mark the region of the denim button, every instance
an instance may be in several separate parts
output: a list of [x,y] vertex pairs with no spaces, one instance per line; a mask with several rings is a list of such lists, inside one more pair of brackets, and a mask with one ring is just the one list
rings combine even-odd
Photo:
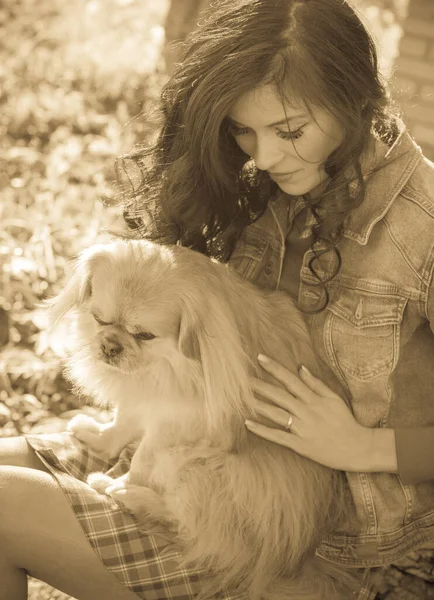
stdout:
[[273,266],[271,261],[270,261],[266,264],[265,268],[265,272],[268,276],[269,275],[271,274],[273,270]]

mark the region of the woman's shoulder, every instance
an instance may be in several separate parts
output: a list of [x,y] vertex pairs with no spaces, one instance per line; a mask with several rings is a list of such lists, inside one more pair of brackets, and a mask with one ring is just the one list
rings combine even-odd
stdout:
[[344,224],[344,237],[363,245],[372,245],[371,237],[374,233],[373,248],[382,248],[382,252],[392,251],[395,257],[401,256],[403,261],[412,268],[420,282],[430,276],[434,263],[434,165],[423,156],[421,150],[408,133],[404,130],[393,145],[387,152],[378,168],[374,170],[367,180],[363,202],[348,216]]
[[432,215],[434,214],[434,164],[424,156],[422,150],[413,138],[402,121],[398,121],[399,134],[394,143],[385,156],[381,167],[384,167],[385,178],[380,176],[379,180],[390,186],[392,192],[413,202]]
[[405,236],[410,221],[416,230],[422,227],[426,227],[426,219],[434,219],[434,170],[431,163],[425,160],[420,149],[404,128],[390,148],[382,144],[382,151],[378,156],[371,171],[365,177],[365,186],[363,202],[354,209],[347,217],[344,224],[344,236],[349,238],[363,245],[367,244],[373,230],[377,231],[377,223],[381,222],[385,223],[393,221],[393,225],[398,237]]
[[413,220],[421,233],[430,231],[430,236],[433,236],[434,230],[434,164],[424,156],[421,150],[411,137],[407,133],[407,140],[405,145],[409,158],[410,169],[401,185],[397,190],[397,200],[395,203],[395,213],[399,213],[402,226],[406,228],[410,226],[409,220]]
[[424,211],[434,218],[434,163],[422,155],[416,167],[404,186],[400,193],[404,198],[411,201],[420,207]]
[[434,218],[434,164],[424,156],[421,149],[407,130],[403,129],[398,138],[385,156],[378,170],[373,177],[371,190],[377,198],[377,202],[381,202],[378,197],[385,197],[389,199],[388,207],[390,211],[386,210],[385,215],[394,214],[395,218],[402,222],[404,227],[408,227],[409,216],[416,220],[416,224],[434,226],[431,222]]
[[386,225],[389,237],[405,257],[406,261],[413,266],[414,271],[423,279],[426,274],[431,272],[434,264],[434,164],[424,157],[419,148],[412,142],[414,146],[414,153],[415,161],[412,169],[401,186],[396,191],[396,197],[383,219],[384,224]]

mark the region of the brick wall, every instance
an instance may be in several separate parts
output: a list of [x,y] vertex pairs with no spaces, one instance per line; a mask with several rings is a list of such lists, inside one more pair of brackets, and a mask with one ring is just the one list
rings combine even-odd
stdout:
[[394,82],[395,94],[403,111],[404,120],[407,124],[412,135],[422,148],[427,157],[434,161],[434,0],[409,0],[407,17],[403,23],[403,34],[399,47],[399,55],[396,60]]

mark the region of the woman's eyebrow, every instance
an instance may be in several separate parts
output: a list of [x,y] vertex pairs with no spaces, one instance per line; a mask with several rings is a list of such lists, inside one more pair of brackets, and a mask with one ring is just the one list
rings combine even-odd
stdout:
[[[284,124],[286,124],[291,121],[293,121],[297,119],[302,118],[306,116],[306,113],[301,113],[299,114],[293,115],[289,117],[279,121],[266,125],[266,127],[272,127]],[[227,119],[231,122],[238,126],[243,127],[247,127],[229,116],[227,116]]]

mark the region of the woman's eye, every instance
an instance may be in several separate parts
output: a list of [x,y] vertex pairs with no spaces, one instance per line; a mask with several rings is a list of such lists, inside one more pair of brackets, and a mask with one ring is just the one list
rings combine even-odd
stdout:
[[[293,140],[298,139],[304,134],[303,129],[305,125],[304,125],[293,131],[288,131],[276,130],[277,136],[285,140]],[[235,125],[231,125],[230,128],[231,133],[234,137],[247,134],[249,131],[248,127],[242,128]]]
[[140,332],[138,333],[133,335],[133,336],[136,340],[147,341],[155,338],[156,336],[153,334],[149,332]]
[[277,135],[283,139],[288,140],[293,140],[298,139],[304,134],[303,129],[304,125],[296,130],[292,131],[284,131],[278,130]]

